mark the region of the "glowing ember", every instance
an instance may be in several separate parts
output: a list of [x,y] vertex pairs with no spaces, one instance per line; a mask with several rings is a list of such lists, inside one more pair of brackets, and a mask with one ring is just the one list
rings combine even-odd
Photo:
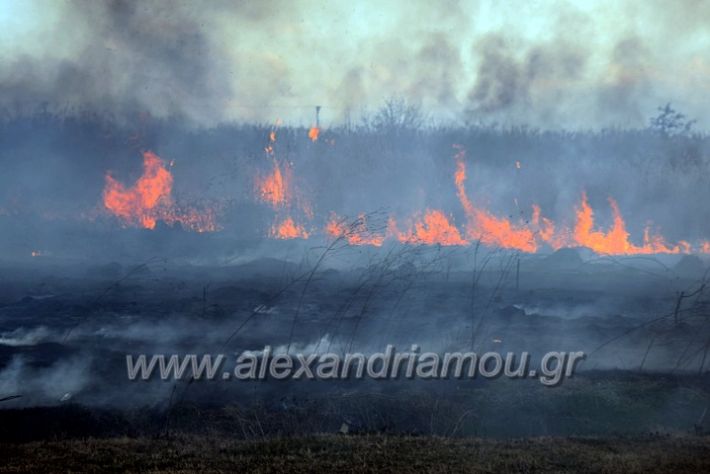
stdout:
[[311,127],[309,130],[308,135],[309,139],[313,142],[317,141],[319,136],[320,130],[318,127]]
[[106,174],[106,183],[103,194],[103,204],[108,211],[123,221],[125,225],[137,226],[149,229],[155,229],[158,219],[170,225],[177,223],[188,229],[200,232],[212,231],[217,230],[214,210],[199,211],[192,209],[180,209],[174,204],[171,196],[173,181],[172,175],[160,158],[152,152],[148,151],[143,154],[143,173],[134,185],[128,188],[113,178],[110,174]]

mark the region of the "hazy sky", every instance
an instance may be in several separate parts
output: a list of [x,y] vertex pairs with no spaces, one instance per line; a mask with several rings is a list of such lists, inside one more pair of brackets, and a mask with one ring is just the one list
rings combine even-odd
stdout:
[[643,126],[659,105],[669,102],[699,122],[697,128],[710,128],[710,0],[662,1],[316,1],[104,2],[44,0],[3,0],[0,4],[0,105],[27,109],[44,102],[51,107],[76,107],[123,116],[145,111],[157,116],[180,115],[205,125],[231,120],[284,121],[297,124],[311,123],[315,104],[323,105],[323,122],[332,123],[378,107],[386,98],[397,96],[421,104],[436,120],[513,123],[551,128],[560,127]]

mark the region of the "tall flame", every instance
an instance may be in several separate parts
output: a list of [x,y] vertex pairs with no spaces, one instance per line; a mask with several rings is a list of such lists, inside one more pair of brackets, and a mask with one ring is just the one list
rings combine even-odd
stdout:
[[573,233],[576,244],[589,248],[600,254],[638,254],[679,253],[688,251],[689,244],[682,241],[676,246],[669,247],[661,235],[652,235],[648,226],[644,231],[644,243],[640,246],[635,245],[629,241],[629,234],[617,203],[613,198],[608,198],[614,220],[611,229],[606,232],[594,230],[594,213],[588,202],[586,193],[582,193],[582,202],[576,212],[576,223]]
[[141,176],[132,187],[127,187],[113,178],[110,174],[106,174],[106,183],[103,193],[103,204],[108,211],[120,219],[127,225],[137,226],[149,229],[154,229],[158,220],[162,220],[168,224],[180,223],[185,228],[201,232],[218,230],[213,209],[207,209],[200,212],[193,209],[181,209],[175,205],[171,196],[173,183],[173,177],[163,161],[154,153],[146,150],[143,154],[143,171]]
[[127,188],[107,173],[106,178],[106,184],[103,196],[104,205],[108,210],[128,224],[137,224],[145,228],[151,229],[155,228],[159,213],[157,208],[161,204],[171,206],[171,195],[173,180],[171,173],[166,169],[162,160],[152,152],[148,151],[143,154],[143,174],[132,187]]
[[290,199],[290,169],[284,165],[283,172],[281,164],[274,160],[273,169],[267,176],[257,177],[256,184],[259,194],[261,200],[269,204],[274,208],[282,207],[288,203]]
[[465,153],[462,148],[458,148],[456,155],[456,171],[454,177],[458,198],[468,218],[468,225],[466,229],[466,234],[469,239],[480,240],[483,244],[509,249],[515,249],[527,252],[536,252],[537,246],[533,231],[524,225],[515,225],[508,219],[496,217],[487,211],[474,206],[468,197],[465,190],[466,168],[463,160]]
[[[273,129],[269,134],[269,143],[265,149],[266,154],[273,164],[272,170],[266,175],[256,177],[255,184],[258,199],[268,204],[280,214],[289,211],[293,204],[292,173],[287,162],[281,162],[275,157],[274,146],[276,139],[276,133]],[[274,238],[285,239],[308,238],[309,234],[304,227],[296,223],[290,215],[286,214],[280,221],[272,225],[269,235]],[[305,215],[312,219],[313,212],[308,202],[303,201],[300,204]]]

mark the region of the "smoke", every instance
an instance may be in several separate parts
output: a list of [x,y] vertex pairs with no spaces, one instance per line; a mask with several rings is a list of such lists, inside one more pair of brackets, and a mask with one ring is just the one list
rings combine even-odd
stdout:
[[650,77],[649,63],[650,52],[640,39],[636,37],[630,37],[619,41],[613,48],[609,65],[608,82],[601,87],[599,92],[598,113],[615,117],[620,120],[626,117],[636,123],[642,123],[648,113],[641,108],[642,98],[652,92],[653,83]]
[[58,107],[74,107],[117,116],[138,112],[146,112],[160,116],[186,116],[199,119],[221,108],[220,102],[231,93],[227,72],[218,70],[217,51],[208,36],[208,30],[185,4],[114,2],[78,2],[62,9],[59,19],[48,28],[60,41],[60,50],[67,48],[71,51],[65,56],[56,54],[51,48],[39,57],[23,55],[11,60],[2,77],[4,104],[21,108],[27,104],[48,104]]
[[554,41],[547,45],[532,45],[525,47],[515,43],[500,34],[491,34],[482,39],[474,49],[474,54],[480,57],[476,81],[468,96],[471,115],[499,116],[509,122],[514,119],[514,115],[528,115],[533,114],[548,122],[555,117],[555,96],[560,96],[560,89],[573,87],[575,81],[581,78],[586,64],[587,54],[571,45],[565,43],[563,39]]
[[0,333],[0,345],[11,346],[11,347],[33,345],[47,340],[51,334],[49,329],[43,325],[38,327],[29,329],[22,327],[17,328],[12,331]]
[[544,128],[567,127],[640,126],[659,103],[671,101],[707,127],[706,78],[710,66],[704,54],[710,41],[706,25],[697,19],[710,15],[707,2],[681,1],[671,10],[662,2],[585,5],[571,2],[511,6],[492,2],[412,2],[364,3],[299,1],[235,2],[87,2],[60,3],[37,0],[4,4],[0,16],[8,30],[0,36],[0,52],[5,66],[0,74],[0,104],[7,113],[31,113],[42,107],[65,113],[86,111],[134,120],[137,114],[185,119],[197,125],[212,125],[226,121],[272,121],[278,118],[305,125],[311,121],[313,105],[323,105],[322,119],[329,123],[342,121],[379,106],[387,97],[398,96],[425,107],[437,121],[477,121],[532,125]]
[[85,388],[90,380],[91,358],[87,356],[81,357],[79,356],[63,360],[58,360],[49,366],[39,367],[31,365],[20,355],[16,355],[10,361],[0,372],[0,391],[4,394],[22,394],[25,403],[31,400],[49,402],[63,402],[68,400]]

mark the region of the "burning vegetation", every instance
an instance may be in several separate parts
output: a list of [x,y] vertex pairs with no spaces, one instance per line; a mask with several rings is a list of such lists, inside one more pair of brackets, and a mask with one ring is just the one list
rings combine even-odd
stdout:
[[172,197],[173,177],[163,160],[150,150],[143,154],[143,173],[133,186],[127,187],[107,173],[103,196],[103,205],[110,213],[120,219],[125,226],[141,227],[147,229],[154,229],[158,220],[170,225],[178,224],[186,229],[198,232],[209,232],[218,230],[214,209],[207,209],[199,210],[191,208],[182,208],[175,203]]
[[[322,219],[315,215],[312,205],[299,188],[292,162],[277,155],[277,131],[274,127],[269,133],[264,151],[268,169],[257,173],[254,179],[254,192],[257,201],[267,205],[274,213],[273,222],[266,233],[269,237],[279,239],[307,239],[319,236],[332,239],[342,237],[350,245],[380,247],[388,241],[411,244],[463,246],[480,243],[488,247],[514,250],[532,254],[543,249],[557,250],[568,247],[586,247],[599,254],[612,255],[710,253],[710,243],[703,241],[694,246],[683,239],[672,244],[662,235],[653,231],[650,225],[645,226],[640,243],[634,243],[616,200],[608,197],[612,220],[610,227],[604,230],[595,223],[595,211],[589,202],[586,192],[581,192],[579,202],[570,214],[572,220],[557,222],[543,215],[542,206],[533,203],[527,220],[522,211],[519,218],[497,215],[471,198],[466,188],[467,174],[466,148],[461,145],[454,145],[453,189],[460,208],[450,210],[429,208],[407,215],[388,214],[385,225],[373,224],[363,211],[351,223],[330,208],[328,219]],[[204,232],[219,230],[214,208],[199,209],[177,205],[172,195],[174,180],[169,166],[152,151],[143,153],[143,173],[130,188],[107,173],[103,197],[104,208],[124,225],[152,229],[161,221],[171,226],[177,224],[186,230]],[[320,128],[312,127],[307,136],[313,143],[318,141]],[[465,219],[457,224],[455,213],[461,213]],[[515,160],[515,170],[521,170],[520,161]]]
[[266,175],[257,175],[255,181],[255,187],[258,201],[268,204],[276,213],[275,221],[269,231],[269,237],[286,240],[299,238],[304,239],[309,238],[310,234],[303,226],[297,223],[291,215],[292,212],[299,210],[311,220],[313,216],[309,203],[302,199],[295,191],[291,166],[287,161],[281,161],[277,159],[274,148],[277,140],[276,131],[272,130],[269,134],[268,144],[265,148],[266,157],[271,166],[271,170]]
[[318,127],[314,126],[309,129],[308,136],[311,141],[314,142],[318,141],[320,130]]
[[[458,228],[452,215],[440,209],[428,209],[405,218],[389,215],[386,227],[374,228],[368,225],[366,214],[362,212],[351,224],[332,211],[321,233],[330,238],[344,238],[348,244],[358,246],[365,245],[379,247],[388,241],[412,244],[451,246],[463,246],[478,242],[489,247],[515,250],[532,254],[544,248],[555,250],[567,247],[586,247],[597,253],[610,255],[706,253],[710,250],[710,244],[703,242],[694,247],[686,241],[680,241],[673,245],[669,244],[664,236],[652,232],[651,227],[646,225],[641,245],[633,243],[618,205],[612,197],[608,197],[613,219],[611,228],[605,231],[595,226],[594,211],[589,203],[586,192],[582,191],[580,201],[573,213],[574,219],[571,224],[557,224],[550,218],[543,216],[541,206],[533,203],[529,220],[497,216],[486,208],[474,203],[466,191],[467,168],[465,147],[455,144],[453,182],[457,198],[465,217],[465,225]],[[269,174],[256,178],[258,199],[277,211],[277,221],[268,233],[270,237],[282,239],[305,239],[318,234],[317,225],[311,212],[302,213],[305,221],[310,222],[311,229],[306,230],[307,225],[296,223],[288,212],[297,206],[293,204],[295,192],[293,174],[288,163],[277,160],[274,152],[275,132],[271,132],[266,152],[273,165]],[[521,168],[520,161],[515,161],[516,171]],[[404,230],[400,229],[400,222],[404,223]],[[312,128],[308,138],[313,139]]]

